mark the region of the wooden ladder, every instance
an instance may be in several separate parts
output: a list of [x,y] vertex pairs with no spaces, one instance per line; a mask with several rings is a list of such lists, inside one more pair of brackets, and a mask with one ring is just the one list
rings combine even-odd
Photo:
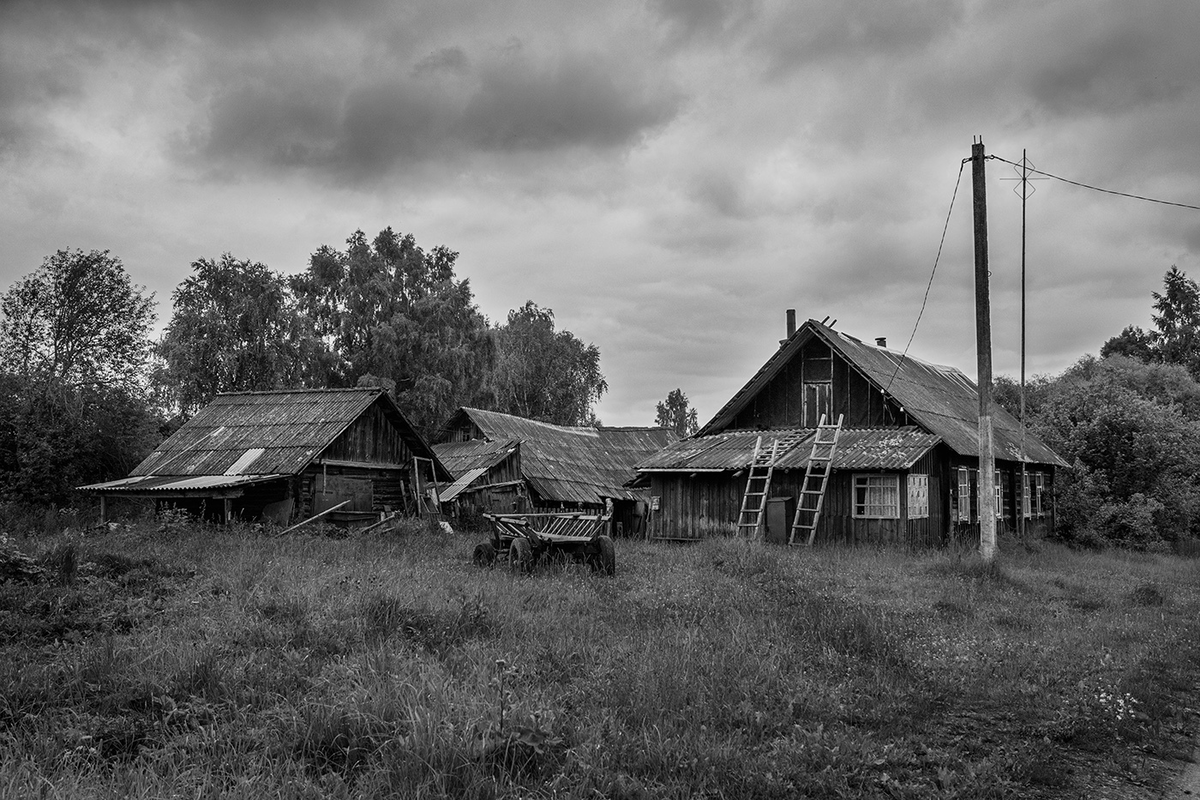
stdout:
[[789,545],[795,545],[798,532],[807,534],[805,544],[810,547],[815,540],[818,523],[831,471],[831,465],[840,435],[844,416],[840,414],[836,425],[825,425],[826,417],[823,413],[817,427],[789,538]]
[[757,438],[749,469],[746,487],[737,525],[739,535],[748,529],[747,535],[752,537],[757,535],[761,525],[773,472],[778,440],[773,440],[770,451],[763,448],[763,438],[760,434]]
[[745,532],[748,536],[757,537],[760,532],[775,465],[779,459],[807,434],[803,432],[792,432],[773,439],[769,451],[763,447],[762,435],[757,438],[754,453],[750,464],[748,478],[738,521],[738,534]]

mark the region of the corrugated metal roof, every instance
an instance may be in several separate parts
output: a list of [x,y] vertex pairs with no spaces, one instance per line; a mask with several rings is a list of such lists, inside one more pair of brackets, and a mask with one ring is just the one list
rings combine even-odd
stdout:
[[140,492],[158,492],[165,493],[230,488],[269,481],[289,477],[285,475],[273,474],[269,475],[211,475],[181,478],[174,476],[135,476],[113,481],[78,487],[79,489],[102,493],[112,491],[126,494]]
[[505,460],[520,447],[516,439],[501,439],[494,441],[478,439],[468,441],[439,443],[432,446],[442,462],[453,475],[460,476],[466,472],[478,469],[488,470]]
[[440,502],[448,502],[454,499],[468,487],[473,482],[487,472],[488,467],[479,467],[481,468],[470,469],[463,473],[461,477],[441,492],[439,496]]
[[530,420],[502,413],[464,407],[452,417],[445,429],[453,429],[465,415],[491,440],[519,440],[522,476],[538,494],[547,500],[599,504],[605,498],[636,499],[637,495],[624,485],[635,476],[634,465],[676,440],[676,435],[669,429],[654,427],[568,427]]
[[[909,355],[868,344],[809,319],[787,340],[763,366],[699,432],[700,436],[723,430],[750,401],[814,338],[822,340],[858,369],[878,390],[886,390],[919,425],[938,436],[960,456],[978,456],[978,398],[976,384],[958,369],[928,363]],[[994,453],[997,458],[1020,461],[1021,457],[1021,431],[1019,421],[999,406],[993,406]],[[1025,445],[1026,459],[1031,462],[1067,466],[1063,460],[1035,436],[1027,433]]]
[[[777,459],[776,469],[806,469],[811,453],[814,430],[731,431],[695,437],[679,441],[638,464],[638,472],[693,472],[738,470],[749,466],[758,436],[763,436],[763,446],[769,448],[773,437],[781,437],[791,433],[804,433],[805,437]],[[897,428],[846,429],[841,432],[832,467],[837,470],[908,469],[940,442],[940,437],[912,427]]]
[[371,406],[382,399],[411,451],[423,457],[432,457],[447,479],[451,478],[433,452],[383,389],[369,387],[348,389],[270,391],[220,394],[159,446],[132,471],[131,475],[188,476],[215,475],[252,470],[254,474],[298,474]]

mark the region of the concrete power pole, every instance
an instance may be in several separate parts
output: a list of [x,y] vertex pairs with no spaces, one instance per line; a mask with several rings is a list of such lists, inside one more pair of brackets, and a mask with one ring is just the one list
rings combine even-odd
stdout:
[[991,337],[984,146],[981,139],[972,145],[972,168],[974,227],[975,289],[979,411],[978,431],[979,473],[978,472],[980,539],[980,553],[985,562],[994,560],[996,549],[995,465],[993,445],[992,400],[992,358]]

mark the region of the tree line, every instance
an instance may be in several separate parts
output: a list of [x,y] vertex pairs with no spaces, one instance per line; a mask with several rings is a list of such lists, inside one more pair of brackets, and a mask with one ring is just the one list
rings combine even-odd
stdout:
[[426,252],[413,237],[388,228],[372,239],[355,230],[341,250],[324,244],[313,253],[304,272],[290,276],[227,253],[216,259],[200,258],[173,292],[171,317],[157,342],[151,336],[156,319],[154,297],[132,283],[119,258],[106,251],[60,250],[10,287],[0,301],[0,500],[63,506],[71,501],[74,486],[123,477],[163,438],[220,392],[297,388],[386,387],[417,428],[429,436],[459,406],[475,406],[562,425],[596,425],[595,405],[607,389],[598,348],[556,327],[553,311],[530,301],[493,324],[477,308],[468,279],[455,276],[457,253],[441,245]]
[[[1065,539],[1089,546],[1115,545],[1141,549],[1167,549],[1177,541],[1200,536],[1200,287],[1174,266],[1165,274],[1163,292],[1152,292],[1152,330],[1129,326],[1102,346],[1099,356],[1086,355],[1058,376],[1035,376],[1026,386],[1026,418],[1031,429],[1071,465],[1057,474],[1056,501],[1058,534]],[[995,384],[995,399],[1014,415],[1019,413],[1019,384],[1010,378],[1000,377]]]

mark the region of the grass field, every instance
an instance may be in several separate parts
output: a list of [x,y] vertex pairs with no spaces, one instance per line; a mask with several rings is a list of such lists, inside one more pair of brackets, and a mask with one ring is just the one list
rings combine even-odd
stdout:
[[575,566],[550,566],[527,578],[469,565],[477,535],[438,535],[418,525],[398,534],[339,539],[311,536],[266,537],[255,530],[145,525],[84,539],[17,541],[47,572],[39,584],[0,584],[0,796],[81,798],[572,797],[584,798],[715,797],[1156,797],[1191,747],[1200,719],[1200,559],[1003,545],[999,566],[984,567],[968,553],[879,550],[783,550],[719,539],[688,547],[618,541],[616,578],[594,576]]

